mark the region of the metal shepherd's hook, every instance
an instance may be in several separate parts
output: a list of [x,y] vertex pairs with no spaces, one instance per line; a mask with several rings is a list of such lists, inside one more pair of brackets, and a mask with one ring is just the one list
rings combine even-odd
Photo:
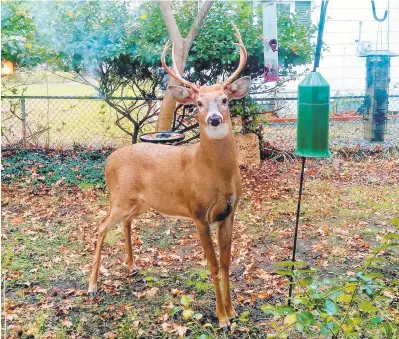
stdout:
[[383,18],[381,19],[378,18],[376,13],[376,9],[374,0],[371,0],[373,14],[374,18],[376,21],[381,22],[385,21],[388,15],[388,10],[385,10]]

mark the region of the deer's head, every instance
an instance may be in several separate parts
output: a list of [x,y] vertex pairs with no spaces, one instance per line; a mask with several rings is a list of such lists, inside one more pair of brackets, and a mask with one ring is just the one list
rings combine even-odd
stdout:
[[208,137],[216,139],[224,138],[229,132],[231,124],[230,121],[230,115],[228,106],[230,100],[242,98],[248,94],[251,80],[250,77],[244,77],[232,82],[243,69],[246,63],[247,57],[247,53],[239,32],[235,27],[238,41],[236,45],[240,47],[240,62],[236,71],[225,81],[221,84],[217,84],[210,86],[198,86],[182,78],[178,71],[174,61],[174,49],[172,45],[172,69],[168,68],[165,62],[165,55],[170,45],[170,40],[166,44],[161,59],[162,65],[168,74],[183,84],[185,86],[168,86],[169,90],[176,101],[183,104],[193,104],[197,106],[198,114],[198,118],[201,130],[205,131]]

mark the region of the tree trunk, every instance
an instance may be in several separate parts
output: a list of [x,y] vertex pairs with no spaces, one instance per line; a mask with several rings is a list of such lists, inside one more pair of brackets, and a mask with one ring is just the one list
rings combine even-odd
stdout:
[[[161,106],[156,128],[157,131],[166,131],[170,130],[173,120],[174,114],[176,107],[176,102],[173,98],[169,91],[167,90],[163,99]],[[187,59],[187,54],[184,50],[185,41],[182,38],[180,45],[175,43],[175,60],[177,68],[180,74],[183,74]],[[168,87],[171,85],[181,85],[181,83],[172,77],[169,77],[168,83]]]
[[[162,12],[169,36],[175,48],[175,63],[180,74],[183,75],[189,51],[191,49],[192,43],[207,13],[211,7],[214,1],[205,1],[193,23],[186,38],[181,36],[172,12],[171,1],[158,1]],[[166,91],[164,98],[162,102],[156,128],[157,131],[166,131],[171,129],[176,106],[176,102],[168,91]],[[171,77],[169,77],[168,85],[181,85],[178,81]]]

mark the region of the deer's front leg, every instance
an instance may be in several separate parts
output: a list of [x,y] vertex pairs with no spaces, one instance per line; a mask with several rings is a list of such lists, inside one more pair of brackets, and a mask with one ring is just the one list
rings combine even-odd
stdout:
[[226,327],[230,325],[230,324],[223,301],[219,277],[218,275],[219,271],[219,265],[214,248],[212,241],[209,224],[207,222],[203,222],[196,220],[195,222],[202,246],[206,256],[212,277],[215,289],[216,299],[216,315],[219,321],[219,327]]
[[231,244],[232,234],[234,215],[230,214],[224,221],[218,223],[218,240],[220,255],[220,263],[222,274],[222,280],[223,300],[227,315],[229,319],[236,317],[236,313],[232,304],[230,290],[230,284],[229,277],[231,257]]

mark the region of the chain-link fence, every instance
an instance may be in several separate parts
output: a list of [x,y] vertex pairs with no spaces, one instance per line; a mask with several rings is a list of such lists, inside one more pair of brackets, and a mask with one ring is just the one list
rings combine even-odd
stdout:
[[[132,139],[138,139],[140,134],[154,131],[160,105],[161,99],[125,98],[110,98],[106,100],[99,97],[72,97],[4,96],[2,100],[2,147],[31,147],[70,148],[76,146],[91,148],[118,147],[132,143]],[[374,145],[364,139],[364,96],[333,96],[330,102],[330,145],[333,150],[352,146],[369,147]],[[297,97],[264,97],[260,94],[252,94],[251,98],[256,102],[264,122],[265,140],[277,148],[285,150],[293,150],[296,142]],[[399,147],[399,95],[390,95],[387,115],[385,141],[380,145],[390,147]],[[192,109],[181,108],[174,117],[174,129],[188,132],[188,139],[195,138],[195,125]],[[245,100],[244,107],[248,104],[249,100]]]

